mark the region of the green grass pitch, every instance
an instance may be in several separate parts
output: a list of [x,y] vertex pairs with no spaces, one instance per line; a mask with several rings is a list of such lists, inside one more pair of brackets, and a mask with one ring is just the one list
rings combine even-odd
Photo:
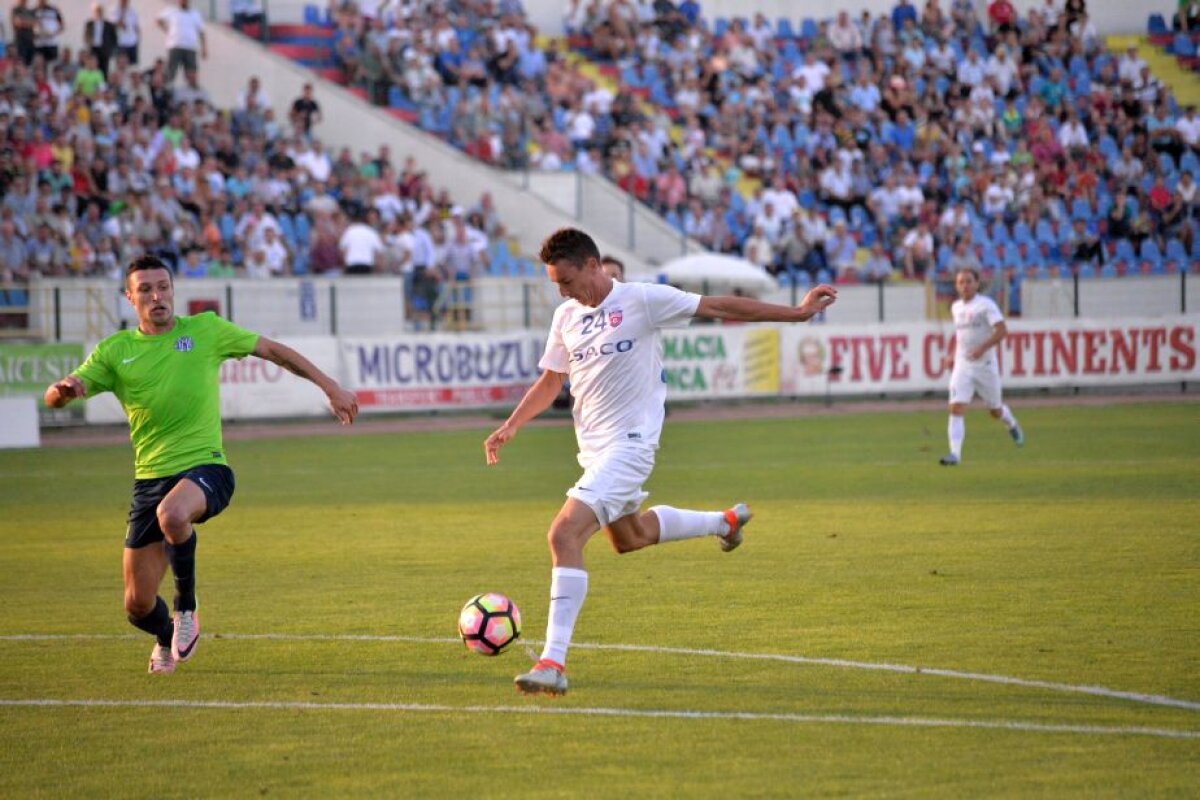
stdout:
[[[569,663],[570,695],[556,700],[516,696],[510,680],[529,663],[522,646],[493,659],[470,654],[453,637],[461,603],[482,590],[507,592],[523,609],[525,641],[541,640],[550,573],[544,531],[578,472],[569,427],[531,425],[503,451],[500,466],[484,467],[481,430],[230,442],[239,488],[228,512],[202,527],[198,559],[203,639],[195,659],[167,678],[144,674],[151,641],[124,621],[119,562],[132,465],[127,446],[0,453],[0,797],[763,797],[1194,796],[1200,779],[1200,406],[1190,403],[1023,409],[1014,402],[1030,442],[1021,450],[978,409],[968,416],[964,465],[950,470],[936,464],[945,447],[945,415],[926,411],[727,422],[667,422],[649,502],[715,509],[746,499],[758,513],[740,550],[724,556],[712,541],[683,542],[618,557],[598,537],[587,552],[591,586]],[[14,705],[29,700],[103,701],[92,705]]]

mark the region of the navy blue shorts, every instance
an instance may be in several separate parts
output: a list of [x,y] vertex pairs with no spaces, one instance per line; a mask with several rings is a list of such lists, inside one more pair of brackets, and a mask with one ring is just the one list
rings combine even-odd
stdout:
[[195,467],[170,477],[153,479],[135,479],[128,523],[125,547],[133,549],[141,548],[165,540],[157,518],[157,507],[166,496],[182,479],[187,478],[201,488],[205,495],[207,506],[206,511],[196,522],[201,523],[217,515],[227,507],[235,490],[235,479],[233,471],[226,465],[210,464]]

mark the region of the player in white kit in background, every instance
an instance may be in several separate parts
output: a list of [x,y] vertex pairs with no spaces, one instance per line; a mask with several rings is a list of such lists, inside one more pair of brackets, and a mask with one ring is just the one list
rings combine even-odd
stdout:
[[724,511],[693,511],[662,505],[639,511],[648,494],[642,488],[653,468],[665,411],[666,390],[658,329],[684,325],[693,317],[751,322],[804,322],[836,300],[836,288],[822,284],[808,292],[798,307],[775,305],[744,297],[704,297],[663,285],[617,282],[602,268],[599,251],[590,236],[575,228],[563,228],[544,241],[540,257],[565,300],[556,310],[540,366],[542,373],[506,421],[484,442],[487,464],[496,464],[500,448],[509,442],[523,425],[550,407],[566,379],[570,380],[579,463],[584,470],[547,533],[553,563],[546,643],[539,660],[529,672],[515,677],[516,686],[525,693],[565,694],[567,687],[564,665],[575,622],[588,590],[582,551],[593,534],[602,529],[619,554],[670,541],[713,535],[724,552],[737,548],[752,514],[744,502]]
[[999,368],[995,349],[1007,333],[1003,314],[992,299],[978,293],[980,278],[976,269],[964,268],[956,272],[955,283],[959,298],[952,305],[951,310],[956,330],[956,344],[950,381],[948,433],[950,452],[939,460],[942,465],[953,466],[960,463],[965,432],[964,411],[976,393],[984,400],[992,417],[1001,420],[1008,429],[1011,437],[1018,446],[1024,443],[1023,431],[1007,405],[1003,403]]

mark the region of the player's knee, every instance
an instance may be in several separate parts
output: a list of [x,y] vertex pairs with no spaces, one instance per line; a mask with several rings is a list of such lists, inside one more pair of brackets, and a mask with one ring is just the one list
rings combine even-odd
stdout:
[[157,508],[156,512],[160,529],[165,533],[179,533],[189,529],[191,521],[185,511],[174,504],[162,503]]
[[133,592],[126,592],[124,599],[124,609],[128,617],[131,621],[141,619],[147,616],[154,610],[155,604],[155,597],[143,598]]
[[563,554],[572,551],[575,546],[574,537],[569,534],[565,529],[557,525],[552,525],[547,535],[547,542],[552,553],[559,554]]
[[1001,418],[1002,414],[1002,409],[998,408],[990,409],[989,408],[989,412],[992,417],[997,419]]
[[629,553],[639,549],[645,545],[631,541],[626,538],[618,536],[610,537],[610,543],[614,551],[617,555],[621,555]]

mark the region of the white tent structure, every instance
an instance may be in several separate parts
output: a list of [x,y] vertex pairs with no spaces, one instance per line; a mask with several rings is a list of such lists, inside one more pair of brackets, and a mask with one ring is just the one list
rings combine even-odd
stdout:
[[778,288],[776,281],[762,268],[742,258],[714,253],[700,253],[681,257],[662,264],[655,276],[641,276],[645,279],[656,279],[687,290],[711,294],[724,294],[737,290],[744,294],[756,296],[774,291]]

